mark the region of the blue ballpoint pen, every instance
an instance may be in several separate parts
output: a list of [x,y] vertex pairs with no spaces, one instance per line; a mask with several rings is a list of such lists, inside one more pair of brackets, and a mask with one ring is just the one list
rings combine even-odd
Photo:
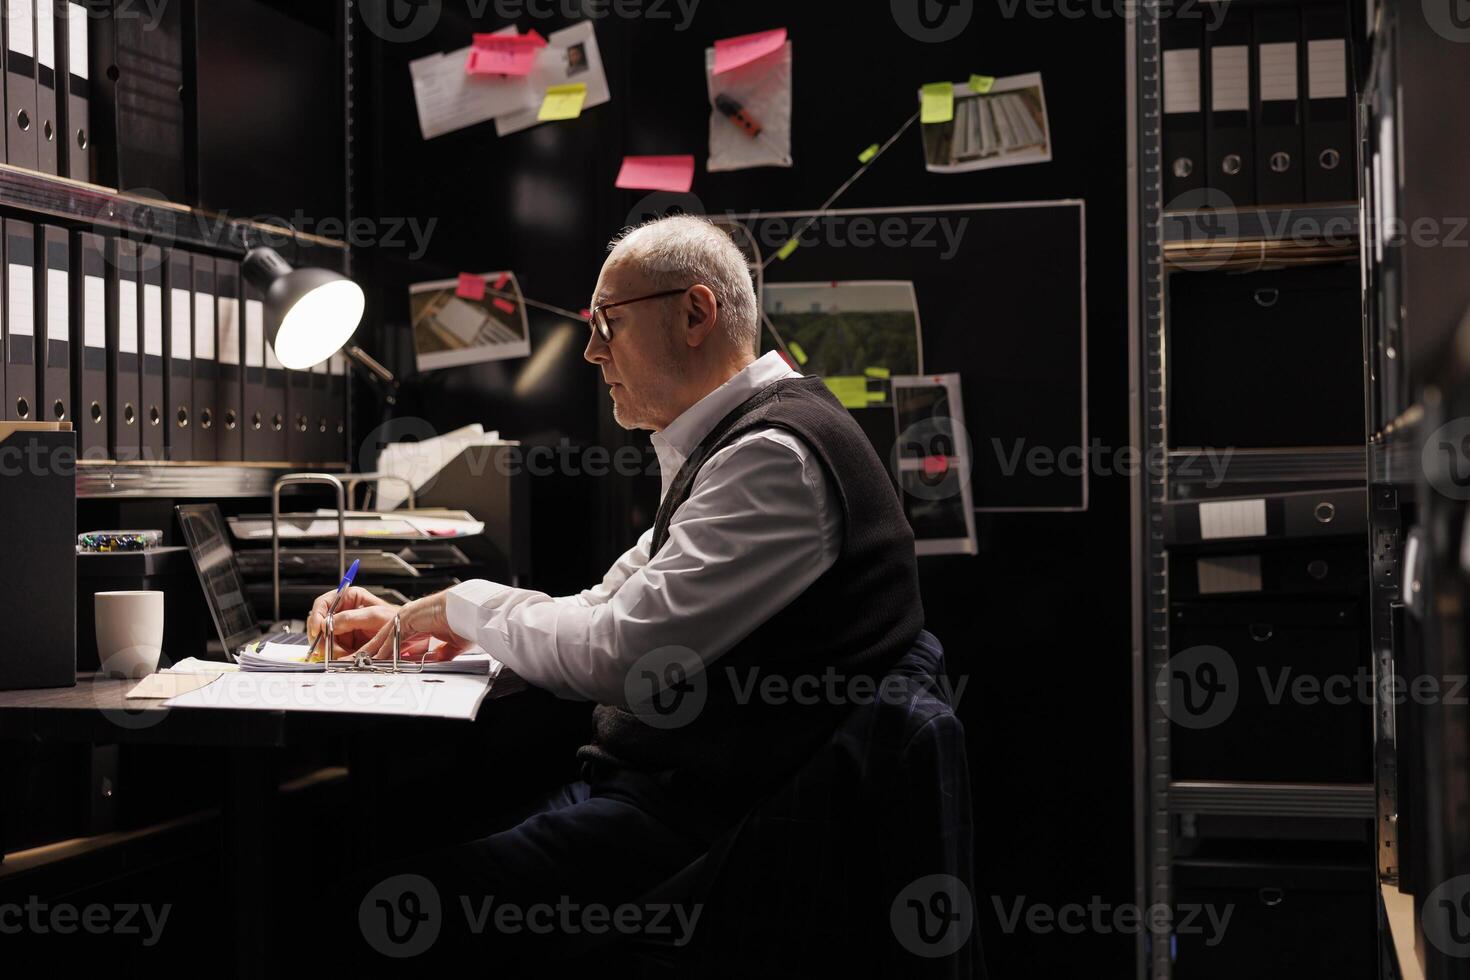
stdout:
[[[360,560],[354,560],[347,570],[340,583],[335,597],[327,615],[331,616],[335,613],[347,588],[353,584],[360,565]],[[320,641],[325,630],[323,629],[312,642],[306,658],[309,662],[315,654],[317,646]]]

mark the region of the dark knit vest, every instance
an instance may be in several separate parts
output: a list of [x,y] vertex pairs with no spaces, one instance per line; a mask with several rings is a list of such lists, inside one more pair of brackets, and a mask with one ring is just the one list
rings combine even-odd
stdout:
[[[673,727],[647,723],[647,705],[636,712],[603,704],[594,710],[594,741],[579,751],[579,758],[630,769],[666,772],[692,790],[727,797],[743,797],[766,790],[811,756],[862,697],[872,697],[872,685],[906,652],[924,624],[912,534],[892,480],[860,427],[817,377],[778,381],[763,388],[721,420],[689,455],[662,501],[655,523],[651,555],[663,548],[674,512],[687,499],[700,468],[716,453],[753,429],[779,428],[794,434],[815,453],[841,507],[843,536],[836,562],[793,601],[707,667],[701,679],[706,700],[696,716]],[[730,616],[740,616],[740,595],[729,596]],[[698,636],[673,640],[698,652]]]

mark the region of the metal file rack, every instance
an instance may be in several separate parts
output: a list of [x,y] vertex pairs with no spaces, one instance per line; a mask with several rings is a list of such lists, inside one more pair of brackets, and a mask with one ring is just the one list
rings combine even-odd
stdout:
[[[1168,511],[1171,504],[1196,497],[1205,484],[1191,468],[1193,453],[1169,450],[1166,312],[1169,271],[1238,270],[1344,261],[1358,255],[1361,232],[1357,203],[1189,212],[1163,211],[1162,128],[1162,65],[1158,0],[1140,0],[1126,37],[1129,169],[1129,340],[1131,440],[1145,459],[1163,458],[1168,465],[1141,467],[1131,486],[1132,530],[1135,860],[1136,900],[1140,908],[1174,905],[1175,822],[1181,815],[1298,816],[1369,819],[1374,813],[1374,786],[1172,780],[1168,687],[1155,684],[1170,657]],[[1238,485],[1366,484],[1370,464],[1367,451],[1332,447],[1305,447],[1291,450],[1235,450],[1228,462],[1223,482]],[[1173,975],[1172,937],[1140,931],[1137,940],[1138,977],[1165,980]]]

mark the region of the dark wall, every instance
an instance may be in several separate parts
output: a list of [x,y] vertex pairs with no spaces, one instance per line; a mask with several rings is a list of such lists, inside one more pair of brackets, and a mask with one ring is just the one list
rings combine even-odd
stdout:
[[[1110,453],[1127,444],[1124,22],[1121,17],[1026,16],[1025,6],[975,5],[971,25],[954,41],[924,44],[898,28],[889,4],[701,3],[684,31],[676,4],[660,3],[673,19],[603,17],[596,28],[614,99],[571,123],[548,124],[499,140],[491,123],[425,142],[420,136],[407,65],[414,58],[467,45],[471,32],[498,29],[503,20],[470,18],[465,0],[445,0],[437,26],[422,39],[385,41],[364,31],[361,99],[365,107],[358,185],[359,210],[386,230],[398,219],[437,220],[424,255],[414,258],[412,241],[361,250],[357,273],[370,292],[369,348],[406,374],[413,367],[407,308],[407,284],[471,270],[515,269],[526,295],[575,310],[587,304],[608,239],[638,211],[645,194],[613,188],[624,154],[694,153],[700,164],[693,191],[708,212],[815,208],[853,171],[858,151],[891,135],[916,108],[915,89],[926,81],[1041,71],[1055,140],[1052,163],[954,176],[925,173],[918,131],[911,131],[840,201],[843,208],[1073,198],[1086,199],[1090,435]],[[1132,968],[1133,936],[1003,931],[998,906],[1009,913],[1018,899],[1049,905],[1132,902],[1128,479],[1094,472],[1088,513],[982,516],[979,557],[923,559],[921,566],[928,625],[947,646],[951,671],[967,683],[958,709],[969,733],[977,823],[977,911],[993,976],[1124,975]],[[533,443],[609,446],[644,443],[612,427],[594,369],[580,361],[585,327],[551,315],[535,315],[532,359],[438,373],[406,384],[398,413],[425,417],[441,431],[475,420]],[[717,38],[785,25],[794,41],[794,168],[705,174],[708,118],[702,50]],[[533,579],[539,587],[558,592],[583,587],[648,524],[657,481],[550,477],[534,481]],[[363,397],[356,431],[368,433],[381,418],[382,405]],[[516,25],[546,34],[570,21],[522,16]],[[1047,282],[1018,281],[1017,291],[1043,291]],[[1072,376],[1056,380],[1057,390],[1076,389]]]

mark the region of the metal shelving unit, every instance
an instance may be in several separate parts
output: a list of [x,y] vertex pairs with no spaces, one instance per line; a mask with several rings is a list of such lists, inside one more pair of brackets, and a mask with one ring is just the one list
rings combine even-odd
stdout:
[[1285,449],[1175,450],[1167,454],[1172,499],[1193,499],[1204,490],[1228,493],[1231,485],[1287,484],[1306,482],[1317,484],[1366,482],[1368,470],[1368,453],[1360,447],[1302,447]]
[[1327,817],[1373,819],[1375,809],[1374,786],[1370,783],[1342,785],[1213,781],[1179,781],[1169,784],[1170,811],[1180,813],[1244,816]]
[[1241,209],[1208,209],[1168,212],[1162,214],[1163,260],[1170,269],[1178,271],[1214,271],[1224,268],[1243,271],[1268,267],[1338,262],[1358,255],[1360,232],[1358,205],[1354,203]]
[[167,462],[145,463],[102,461],[80,461],[77,467],[77,498],[82,499],[115,499],[163,497],[181,500],[268,497],[276,480],[286,474],[309,470],[347,473],[347,463],[314,464],[260,463],[173,463]]

